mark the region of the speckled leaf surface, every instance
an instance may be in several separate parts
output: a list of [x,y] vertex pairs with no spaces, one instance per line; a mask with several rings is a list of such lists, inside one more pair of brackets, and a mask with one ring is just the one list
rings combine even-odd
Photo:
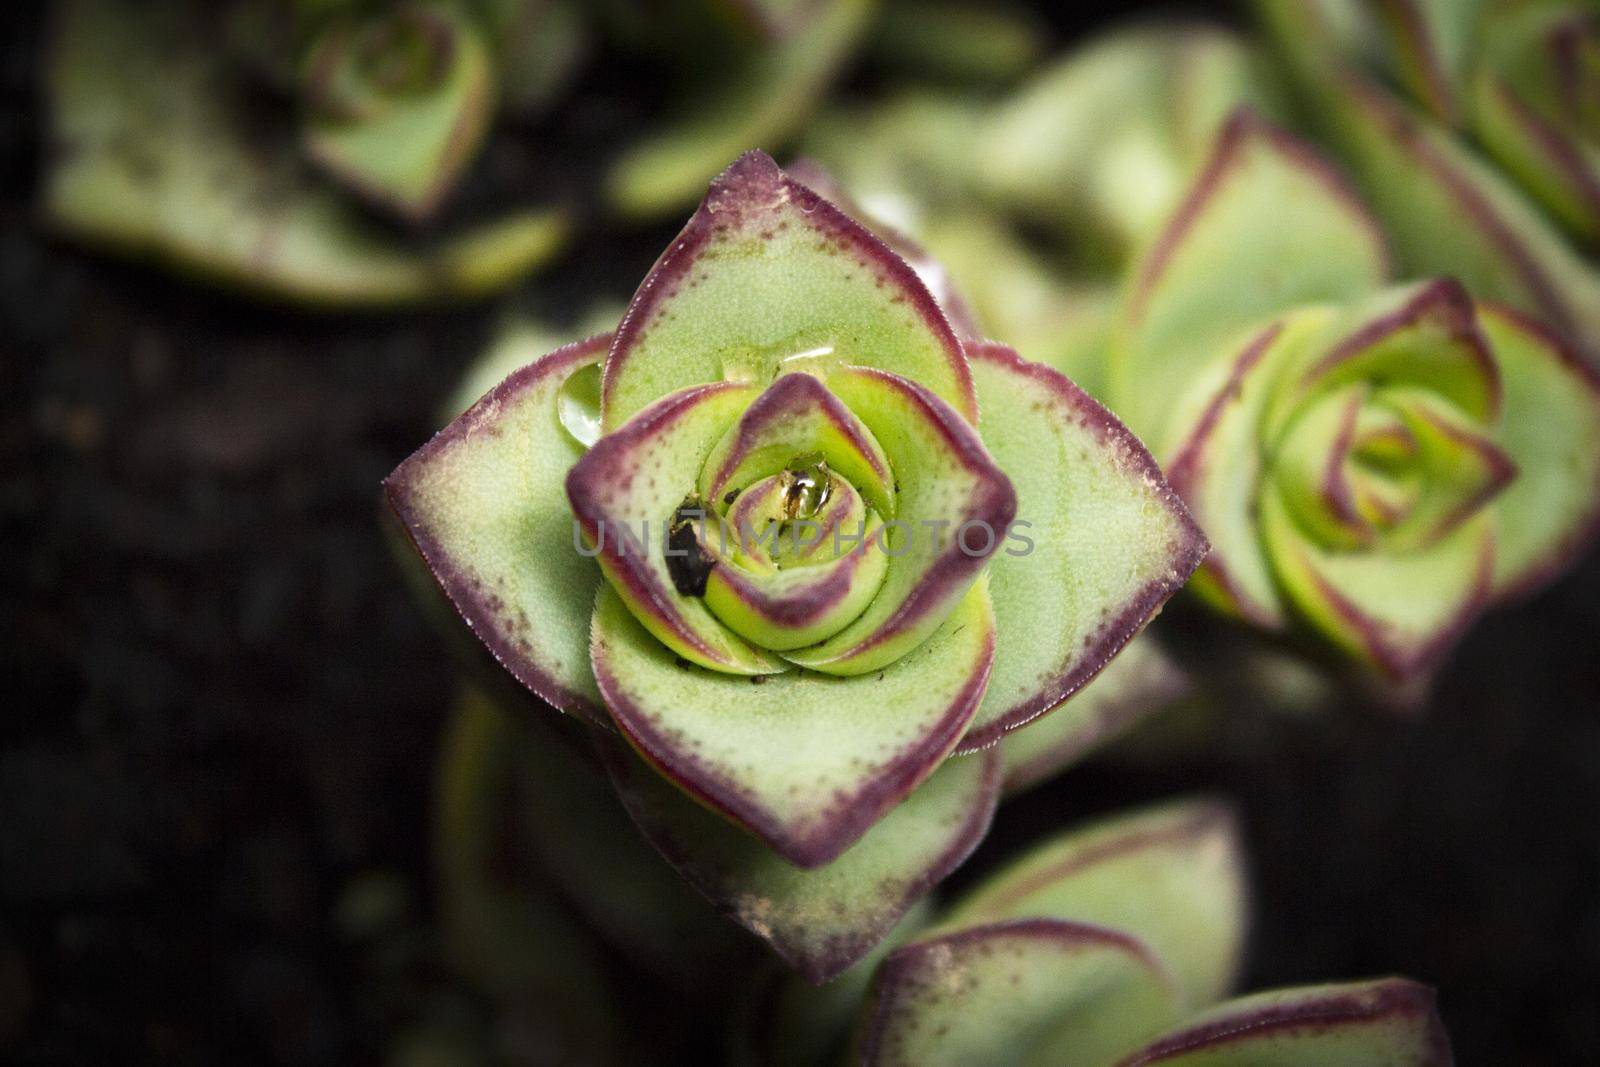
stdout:
[[1157,958],[1135,938],[1100,927],[1045,918],[1000,921],[916,941],[891,953],[877,974],[854,1053],[856,1061],[876,1067],[963,1067],[967,1065],[1102,1065],[1178,1019],[1179,999],[1171,978]]
[[1206,541],[1142,444],[1108,411],[1049,366],[1027,362],[1002,344],[968,345],[979,398],[981,435],[1001,468],[1009,472],[1017,493],[1019,529],[1032,544],[1012,543],[994,556],[988,568],[998,636],[994,669],[980,709],[962,743],[963,750],[988,745],[1057,706],[1096,675],[1184,583],[1206,552]]
[[1238,832],[1230,810],[1212,801],[1183,801],[1107,818],[1030,850],[1022,859],[996,873],[956,904],[935,930],[960,929],[977,924],[1029,917],[1045,917],[1106,927],[1135,937],[1149,947],[1178,983],[1181,1004],[1188,1010],[1214,1002],[1228,992],[1240,962],[1246,917],[1246,892]]
[[782,365],[823,370],[844,365],[870,366],[909,378],[971,418],[975,416],[970,377],[957,340],[938,305],[912,271],[878,239],[818,195],[788,178],[766,154],[749,152],[713,182],[706,199],[639,288],[620,327],[605,366],[603,427],[610,432],[655,399],[692,385],[729,380],[768,385]]
[[1214,1067],[1446,1067],[1453,1062],[1450,1045],[1437,1014],[1433,991],[1407,979],[1387,979],[1300,988],[1257,994],[1226,1003],[1191,1020],[1181,1028],[1120,1061],[1117,1067],[1141,1067],[1156,1064]]
[[569,227],[564,212],[549,208],[522,209],[447,238],[424,242],[399,240],[369,222],[339,194],[307,171],[290,140],[253,135],[212,42],[198,37],[205,20],[187,5],[140,5],[112,0],[72,0],[60,10],[47,81],[52,111],[51,138],[59,145],[42,185],[43,208],[50,227],[86,244],[144,259],[257,296],[321,307],[378,306],[468,298],[501,290],[545,262],[564,244]]
[[665,776],[696,799],[746,827],[789,862],[815,868],[836,859],[944,760],[976,710],[993,659],[993,617],[985,585],[978,583],[927,642],[876,674],[844,679],[800,670],[753,679],[687,665],[643,629],[609,587],[602,591],[594,616],[592,659],[605,701],[621,731]]
[[683,795],[615,738],[597,735],[603,760],[624,803],[648,839],[685,878],[727,916],[765,940],[787,962],[814,983],[830,979],[860,959],[888,934],[909,908],[965,859],[987,831],[999,794],[999,764],[997,754],[951,760],[884,815],[865,835],[823,865],[805,869],[795,866],[754,837]]
[[572,374],[599,362],[607,348],[608,336],[602,335],[555,351],[510,376],[405,461],[384,481],[387,499],[431,572],[469,626],[516,679],[557,708],[595,721],[606,719],[589,661],[589,622],[601,576],[599,568],[576,552],[572,517],[562,483],[583,450],[560,423],[557,401],[562,386]]
[[1133,270],[1111,348],[1110,391],[1115,410],[1159,452],[1165,450],[1169,414],[1200,373],[1244,330],[1276,313],[1301,304],[1360,296],[1379,286],[1387,274],[1387,261],[1382,236],[1358,199],[1333,168],[1305,144],[1244,110],[1223,126],[1212,155],[1161,232]]

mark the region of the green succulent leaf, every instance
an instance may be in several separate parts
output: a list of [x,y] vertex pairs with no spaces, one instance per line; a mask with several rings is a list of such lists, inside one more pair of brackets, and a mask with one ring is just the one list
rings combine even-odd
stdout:
[[1554,333],[1521,314],[1502,307],[1483,306],[1478,317],[1500,368],[1504,394],[1502,427],[1498,441],[1519,472],[1493,504],[1497,517],[1495,584],[1501,594],[1525,592],[1542,584],[1590,542],[1600,519],[1600,380],[1578,352]]
[[1244,876],[1237,828],[1230,811],[1212,801],[1183,801],[1105,819],[1038,846],[958,901],[934,932],[1031,917],[1044,917],[1108,928],[1135,937],[1150,950],[1177,982],[1177,1000],[1186,1010],[1212,1003],[1225,995],[1234,980],[1242,953],[1246,912]]
[[1049,779],[1084,756],[1092,748],[1117,737],[1141,721],[1176,703],[1192,689],[1192,679],[1163,649],[1151,635],[1141,634],[1124,647],[1088,685],[1024,729],[1005,736],[1000,745],[1004,768],[1004,789],[1008,797]]
[[1053,64],[1000,106],[982,132],[977,151],[979,175],[986,193],[1091,245],[1107,244],[1114,262],[1125,258],[1164,221],[1226,118],[1242,103],[1277,111],[1276,94],[1260,60],[1242,38],[1221,27],[1198,22],[1135,24],[1094,38]]
[[[820,866],[801,868],[683,794],[618,740],[597,734],[604,763],[626,807],[645,834],[667,860],[723,913],[761,938],[810,981],[820,983],[843,972],[877,945],[924,894],[965,859],[987,830],[999,796],[999,764],[997,754],[947,761],[928,779],[893,806],[869,831]],[[740,713],[761,715],[760,709],[741,708]]]
[[874,59],[911,75],[977,83],[1005,83],[1022,75],[1040,59],[1047,49],[1047,33],[1034,13],[1013,3],[982,3],[965,0],[885,0],[868,45]]
[[[1587,349],[1600,342],[1600,277],[1516,184],[1448,130],[1399,99],[1338,55],[1321,55],[1299,43],[1282,42],[1288,54],[1299,57],[1297,68],[1321,121],[1393,241],[1399,267],[1413,274],[1455,276],[1478,298],[1499,301],[1540,317],[1577,339]],[[1295,4],[1265,5],[1269,25],[1281,38],[1295,20],[1285,15]]]
[[490,47],[478,23],[453,4],[412,2],[363,19],[339,20],[318,35],[305,62],[304,89],[307,117],[304,132],[307,154],[332,176],[356,192],[412,221],[423,221],[433,216],[483,143],[493,115],[495,86]]
[[1382,234],[1341,178],[1307,146],[1244,110],[1225,124],[1211,156],[1171,218],[1132,273],[1111,348],[1110,391],[1116,408],[1135,430],[1164,453],[1172,409],[1240,333],[1272,315],[1303,304],[1355,298],[1380,286],[1387,270]]
[[[482,826],[452,817],[440,833],[452,836],[451,849],[484,849],[480,861],[489,869],[506,869],[511,864],[494,862],[495,851],[536,863],[540,875],[627,960],[697,1001],[715,1000],[703,977],[753,965],[760,947],[741,930],[729,924],[668,866],[636,829],[595,757],[586,731],[545,715],[528,700],[494,699],[469,688],[457,702],[458,756],[447,764],[446,788],[491,792],[496,806],[481,813]],[[506,946],[505,952],[539,955],[536,943]],[[520,906],[512,886],[505,887],[507,909]],[[472,825],[474,834],[454,839]]]
[[523,119],[533,118],[545,111],[574,76],[592,44],[583,6],[571,0],[478,0],[495,58],[494,66],[500,100],[507,111]]
[[990,456],[976,430],[955,411],[917,383],[881,371],[844,366],[828,373],[827,386],[862,422],[882,446],[895,476],[894,529],[887,529],[874,551],[889,558],[878,593],[860,617],[821,643],[783,654],[791,663],[833,675],[863,675],[890,665],[926,640],[997,552],[1016,513],[1016,495],[1010,480]]
[[845,63],[868,26],[873,5],[871,0],[818,0],[792,35],[767,42],[733,58],[722,74],[684,102],[676,117],[659,125],[647,138],[627,150],[613,165],[605,181],[605,197],[616,212],[631,218],[657,217],[691,203],[726,160],[754,145],[780,146],[796,132]]
[[1600,57],[1600,15],[1590,3],[1527,4],[1496,19],[1492,31],[1483,35],[1481,56],[1473,81],[1474,129],[1488,151],[1569,230],[1591,246],[1600,240],[1600,106],[1595,103]]
[[927,641],[875,674],[847,679],[802,670],[752,678],[698,668],[681,661],[640,625],[609,586],[601,592],[594,616],[592,658],[606,705],[624,734],[662,774],[691,795],[745,827],[790,863],[813,869],[836,859],[937,767],[954,746],[976,710],[994,655],[993,616],[985,584],[980,580]]
[[1402,87],[1440,122],[1454,126],[1463,120],[1462,88],[1475,44],[1477,15],[1489,4],[1484,0],[1384,0],[1372,6],[1386,35],[1389,67]]
[[565,211],[553,208],[522,209],[447,238],[424,242],[399,240],[366,220],[356,208],[306,170],[289,138],[257,131],[218,50],[202,33],[208,17],[194,4],[141,5],[114,0],[70,0],[56,23],[48,76],[54,152],[43,186],[43,208],[51,228],[89,245],[144,259],[257,296],[320,307],[382,306],[471,298],[499,291],[548,261],[564,244],[570,227]]
[[452,964],[517,1015],[538,1026],[554,1048],[608,1057],[620,1054],[614,996],[606,977],[601,946],[563,905],[539,867],[529,842],[506,828],[518,826],[516,746],[505,744],[508,722],[500,710],[474,692],[459,700],[446,733],[439,778],[438,816],[435,840],[440,918]]
[[650,633],[680,657],[703,666],[740,675],[772,674],[785,669],[781,661],[738,636],[713,614],[703,597],[681,591],[673,573],[674,557],[668,555],[670,530],[685,501],[694,499],[697,476],[705,457],[757,395],[754,387],[734,382],[719,382],[678,391],[647,407],[620,429],[604,435],[567,473],[566,488],[575,518],[611,586]]
[[1026,918],[976,926],[918,940],[891,953],[878,970],[854,1054],[855,1061],[876,1067],[952,1065],[1105,1064],[1179,1018],[1179,997],[1169,974],[1144,945],[1123,933],[1090,925],[1045,918]]
[[1011,473],[1018,500],[1019,537],[991,559],[989,573],[999,639],[988,688],[961,748],[982,748],[1055,708],[1094,677],[1188,578],[1205,554],[1207,543],[1145,449],[1114,416],[1049,366],[1026,361],[1002,344],[968,344],[981,410],[979,429],[998,465]]
[[514,373],[399,466],[384,483],[387,499],[421,556],[462,617],[496,657],[525,686],[560,710],[597,722],[607,721],[589,659],[589,624],[602,572],[574,551],[573,519],[563,488],[566,475],[583,451],[560,422],[558,399],[567,380],[603,359],[610,336],[601,335],[561,348]]
[[976,417],[970,378],[959,343],[940,309],[909,267],[878,239],[812,191],[789,178],[763,153],[745,154],[713,183],[705,201],[638,289],[607,360],[603,385],[603,429],[613,430],[654,400],[688,386],[731,380],[766,386],[781,369],[826,369],[847,365],[874,367],[914,381],[971,419]]
[[1258,994],[1227,1002],[1187,1022],[1183,1027],[1120,1061],[1116,1067],[1144,1067],[1155,1064],[1203,1067],[1347,1067],[1358,1064],[1392,1067],[1448,1067],[1453,1061],[1448,1039],[1436,1012],[1433,991],[1407,979],[1389,978],[1362,982],[1306,987]]

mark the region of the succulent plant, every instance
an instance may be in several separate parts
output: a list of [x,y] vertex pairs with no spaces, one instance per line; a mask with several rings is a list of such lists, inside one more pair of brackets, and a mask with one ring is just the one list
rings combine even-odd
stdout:
[[1041,843],[938,912],[910,919],[878,953],[823,990],[807,990],[790,981],[757,987],[743,1040],[750,1062],[819,1063],[848,1038],[846,1062],[877,1065],[1068,1063],[1085,1067],[1166,1063],[1229,1065],[1385,1064],[1432,1067],[1451,1063],[1449,1043],[1428,988],[1400,977],[1293,988],[1227,1000],[1243,958],[1248,909],[1241,844],[1231,811],[1213,800],[1182,800],[1100,819]]
[[1399,682],[1424,675],[1485,606],[1546,579],[1588,541],[1600,509],[1600,380],[1554,332],[1501,305],[1476,303],[1459,283],[1448,279],[1392,286],[1383,234],[1342,180],[1310,147],[1243,111],[1221,131],[1210,159],[1167,226],[1135,269],[1115,329],[1109,377],[1119,412],[1149,441],[1215,546],[1193,586],[1229,613],[1274,630],[1302,623]]
[[[636,824],[693,885],[815,980],[837,973],[881,939],[910,905],[963,859],[985,832],[1002,782],[999,740],[1060,706],[1133,637],[1198,564],[1205,544],[1137,439],[1061,375],[998,344],[961,341],[916,273],[878,238],[757,152],[733,163],[641,285],[615,333],[566,346],[513,374],[404,463],[384,483],[392,510],[456,611],[519,682],[557,708],[594,726],[603,765]],[[1074,758],[1108,723],[1086,712],[1044,747],[1059,760]]]
[[400,237],[369,220],[299,160],[290,132],[252,123],[243,86],[208,33],[208,11],[188,3],[131,4],[117,0],[68,0],[59,11],[49,71],[53,149],[43,191],[45,214],[52,227],[86,243],[145,258],[245,291],[279,299],[324,306],[387,305],[477,296],[502,289],[549,259],[562,245],[569,227],[565,212],[547,207],[525,208],[440,238]]
[[1457,276],[1473,293],[1535,316],[1573,339],[1593,359],[1600,358],[1600,271],[1593,257],[1600,219],[1600,141],[1594,107],[1600,19],[1591,3],[1550,0],[1487,0],[1451,3],[1410,0],[1370,5],[1349,0],[1258,0],[1261,18],[1297,77],[1306,109],[1354,175],[1393,239],[1400,265],[1408,274]]

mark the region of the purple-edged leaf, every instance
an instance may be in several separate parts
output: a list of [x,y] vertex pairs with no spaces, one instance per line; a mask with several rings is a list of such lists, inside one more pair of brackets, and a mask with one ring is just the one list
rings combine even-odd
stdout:
[[928,638],[983,571],[986,562],[999,550],[1016,512],[1017,498],[1011,480],[988,453],[976,430],[954,409],[918,384],[879,370],[843,366],[829,373],[827,386],[860,418],[883,448],[895,477],[895,512],[874,549],[889,557],[878,595],[856,620],[820,644],[784,653],[786,659],[805,668],[833,675],[861,675],[892,665]]
[[989,572],[997,629],[995,665],[984,700],[960,748],[982,748],[1054,708],[1094,677],[1186,581],[1206,552],[1206,541],[1144,447],[1113,415],[1051,367],[1026,361],[1004,344],[968,344],[981,413],[979,429],[996,462],[1009,473],[1018,495],[1016,535],[991,561]]
[[1438,279],[1390,289],[1370,297],[1347,309],[1322,346],[1309,347],[1291,377],[1279,387],[1262,432],[1269,442],[1310,398],[1358,382],[1420,387],[1437,394],[1480,422],[1492,426],[1499,413],[1501,390],[1498,369],[1478,324],[1472,299],[1455,279]]
[[513,374],[400,465],[384,482],[386,498],[428,567],[461,616],[502,664],[528,689],[563,711],[604,723],[605,716],[589,661],[589,623],[601,571],[574,550],[572,516],[562,487],[564,479],[583,451],[559,421],[558,397],[566,380],[603,357],[610,337],[600,336],[559,349]]
[[999,796],[998,755],[951,760],[883,816],[864,836],[822,866],[802,869],[684,795],[613,737],[596,734],[602,757],[623,802],[646,836],[679,872],[720,910],[770,944],[783,959],[814,983],[830,979],[867,954],[920,898],[964,860],[986,832]]
[[1210,158],[1164,228],[1133,271],[1111,351],[1110,390],[1117,410],[1139,434],[1164,452],[1169,414],[1197,377],[1247,329],[1281,311],[1307,303],[1348,299],[1371,291],[1384,281],[1388,266],[1381,232],[1339,174],[1308,146],[1247,111],[1237,112],[1222,129]]
[[1434,667],[1486,605],[1492,590],[1495,548],[1495,516],[1483,511],[1424,549],[1403,554],[1341,552],[1320,547],[1293,518],[1276,492],[1261,496],[1260,519],[1265,548],[1287,598],[1322,633],[1351,654],[1371,662],[1392,679],[1399,682],[1423,676]]
[[602,590],[594,616],[592,660],[605,702],[623,733],[662,773],[690,795],[746,827],[792,863],[815,868],[834,860],[939,765],[957,741],[978,705],[993,659],[993,618],[985,585],[975,585],[932,637],[875,675],[844,679],[803,671],[751,678],[706,670],[685,663],[643,629],[610,589]]
[[1499,301],[1531,313],[1575,337],[1585,349],[1600,345],[1600,274],[1581,258],[1549,220],[1504,176],[1441,129],[1388,94],[1384,88],[1359,75],[1345,71],[1338,79],[1321,82],[1315,98],[1327,108],[1332,134],[1392,240],[1400,266],[1413,275],[1445,275],[1458,278],[1476,297]]
[[755,388],[730,381],[684,389],[651,405],[619,429],[603,436],[568,472],[566,490],[575,520],[614,590],[649,632],[678,655],[694,663],[738,675],[758,675],[782,671],[783,663],[738,636],[717,619],[700,597],[679,591],[668,552],[685,552],[689,549],[669,546],[669,533],[684,502],[694,500],[697,474],[708,452],[756,396]]
[[1162,963],[1133,936],[1095,926],[1040,917],[999,922],[920,939],[891,953],[878,970],[851,1060],[874,1067],[951,1067],[1041,1064],[1105,1064],[1178,1019],[1180,997]]
[[887,223],[870,215],[860,206],[839,181],[818,162],[807,157],[791,161],[785,169],[791,177],[831,202],[843,212],[867,227],[912,268],[943,310],[954,331],[963,339],[977,339],[981,333],[968,301],[960,293],[942,262],[933,256],[916,241]]
[[1600,520],[1600,379],[1569,344],[1523,315],[1498,306],[1480,307],[1480,320],[1500,368],[1504,390],[1503,422],[1497,441],[1516,464],[1518,475],[1493,503],[1498,517],[1494,583],[1499,593],[1524,592],[1551,578],[1590,543]]
[[1227,993],[1240,963],[1246,917],[1245,885],[1240,842],[1232,813],[1215,802],[1185,801],[1103,819],[1033,849],[961,899],[939,926],[941,930],[1028,917],[1042,917],[1094,924],[1129,934],[1149,947],[1178,982],[1181,1002],[1189,1009],[1214,1002]]
[[711,505],[730,503],[727,494],[740,492],[757,479],[780,473],[798,456],[817,453],[885,518],[894,517],[894,474],[881,446],[862,422],[817,377],[801,372],[780,375],[749,407],[706,456],[699,478],[700,496]]
[[1430,989],[1403,978],[1386,979],[1291,989],[1253,995],[1218,1006],[1121,1061],[1116,1067],[1143,1067],[1155,1064],[1207,1067],[1449,1067],[1454,1059]]
[[1021,730],[1006,735],[999,746],[1004,765],[1004,789],[1007,796],[1018,793],[1048,779],[1074,763],[1099,744],[1109,741],[1147,717],[1172,705],[1192,690],[1192,678],[1146,633],[1133,639],[1092,681],[1059,706]]
[[732,380],[766,386],[782,367],[827,369],[845,365],[872,366],[915,381],[972,420],[976,415],[969,373],[958,342],[940,308],[909,266],[862,226],[809,189],[790,179],[762,152],[743,155],[713,182],[705,201],[641,285],[617,333],[605,367],[603,383],[604,428],[613,430],[657,398],[693,385]]
[[1399,84],[1442,123],[1456,126],[1462,119],[1463,102],[1461,98],[1464,74],[1474,42],[1475,18],[1482,6],[1480,0],[1382,0],[1372,6],[1387,31],[1391,67]]

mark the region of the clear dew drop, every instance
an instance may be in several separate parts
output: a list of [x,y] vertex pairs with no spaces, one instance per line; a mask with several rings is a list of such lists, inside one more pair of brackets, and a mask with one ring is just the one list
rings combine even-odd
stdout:
[[570,375],[560,388],[557,403],[559,420],[568,433],[584,448],[592,446],[601,434],[600,408],[601,392],[601,365],[597,363],[580,368]]

